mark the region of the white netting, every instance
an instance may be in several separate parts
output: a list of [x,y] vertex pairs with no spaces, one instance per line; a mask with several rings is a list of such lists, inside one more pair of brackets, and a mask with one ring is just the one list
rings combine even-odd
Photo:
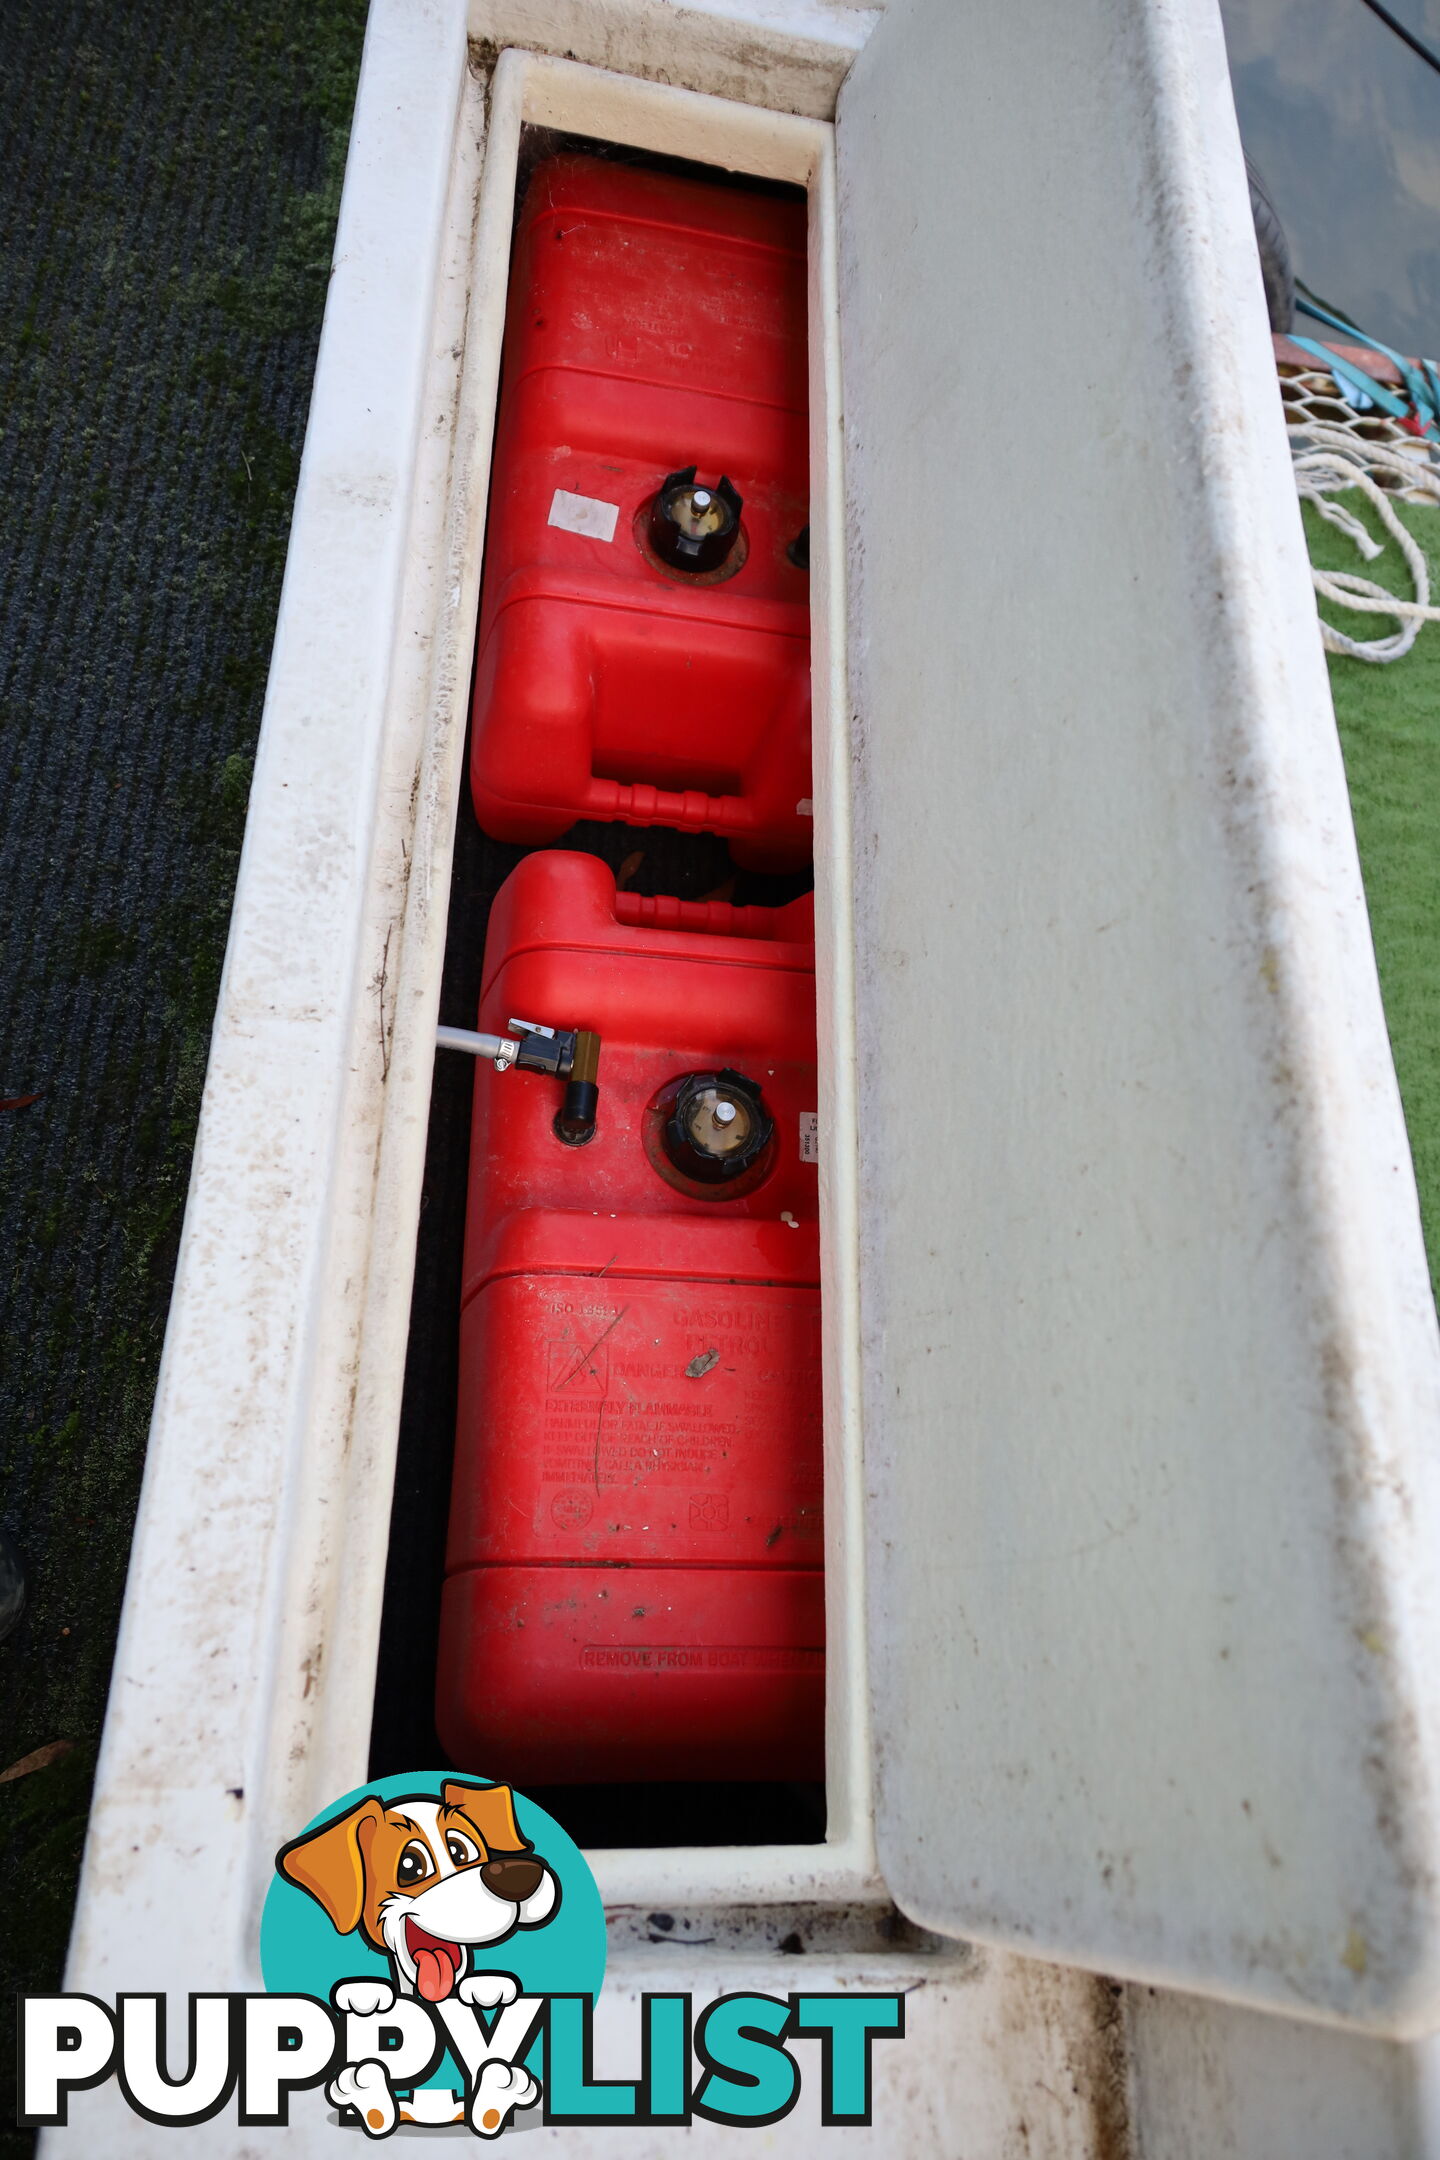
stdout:
[[1434,464],[1431,448],[1378,406],[1362,413],[1343,399],[1333,375],[1320,368],[1294,368],[1281,363],[1279,385],[1288,428],[1293,439],[1297,433],[1310,433],[1315,426],[1345,431],[1360,444],[1384,446],[1399,453],[1405,462],[1391,473],[1376,476],[1383,489],[1405,500],[1435,503]]
[[1440,506],[1440,467],[1430,446],[1381,410],[1356,411],[1340,394],[1334,377],[1320,369],[1282,370],[1280,380],[1298,492],[1352,542],[1363,559],[1373,561],[1385,552],[1361,520],[1333,497],[1356,488],[1370,501],[1404,557],[1414,586],[1414,598],[1406,601],[1371,579],[1343,571],[1327,572],[1311,567],[1317,596],[1346,609],[1389,617],[1400,625],[1392,635],[1372,640],[1353,639],[1321,619],[1325,648],[1366,662],[1387,663],[1408,653],[1425,621],[1440,621],[1440,607],[1431,606],[1428,568],[1424,552],[1397,515],[1391,499]]

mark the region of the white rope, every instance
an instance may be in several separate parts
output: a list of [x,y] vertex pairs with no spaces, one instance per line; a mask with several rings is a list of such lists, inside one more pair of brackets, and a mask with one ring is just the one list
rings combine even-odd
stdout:
[[1289,427],[1298,494],[1350,539],[1364,559],[1372,561],[1385,551],[1352,511],[1328,498],[1356,487],[1372,504],[1404,556],[1414,587],[1414,600],[1403,599],[1373,580],[1345,571],[1326,572],[1312,566],[1312,580],[1319,598],[1356,612],[1389,616],[1400,626],[1392,635],[1369,641],[1352,639],[1322,619],[1320,626],[1325,649],[1378,665],[1402,658],[1411,649],[1424,622],[1440,622],[1440,606],[1431,605],[1428,568],[1424,552],[1398,516],[1388,496],[1371,475],[1378,470],[1403,481],[1408,490],[1428,495],[1440,506],[1440,468],[1383,442],[1358,437],[1344,428],[1306,420],[1305,425]]

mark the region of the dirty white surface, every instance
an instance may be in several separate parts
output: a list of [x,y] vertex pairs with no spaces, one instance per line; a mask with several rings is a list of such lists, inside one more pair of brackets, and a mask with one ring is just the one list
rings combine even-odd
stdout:
[[1408,2045],[1138,1988],[1126,1989],[1124,2010],[1134,2126],[1144,2160],[1212,2160],[1234,2154],[1241,2160],[1430,2160],[1440,2149],[1440,2057],[1435,2040]]
[[[1042,11],[913,1],[887,11],[842,89],[837,126],[855,740],[866,1450],[880,1863],[898,1903],[923,1923],[1111,1971],[1410,2035],[1440,2022],[1438,1348],[1405,1133],[1393,1076],[1263,310],[1218,18],[1212,5],[1120,0]],[[876,180],[902,141],[905,186]],[[1002,390],[1007,424],[976,424]]]
[[832,118],[839,84],[879,15],[879,7],[838,0],[706,0],[704,5],[685,5],[679,0],[470,0],[469,31],[485,57],[506,46],[529,48],[632,77],[720,97],[745,106],[827,120]]
[[[690,1990],[696,2017],[719,1994],[749,1991],[771,1994],[906,1990],[906,2037],[873,2045],[873,2118],[870,2127],[825,2128],[820,2121],[820,2043],[806,2039],[792,2043],[803,2081],[794,2112],[769,2128],[735,2129],[696,2120],[690,2128],[546,2128],[531,2117],[516,2118],[528,2153],[565,2155],[567,2160],[680,2160],[691,2154],[825,2156],[840,2152],[867,2160],[929,2155],[942,2160],[1127,2160],[1123,2034],[1115,1993],[1102,1983],[993,1952],[902,1960],[873,1952],[847,1956],[785,1956],[729,1942],[703,1952],[661,1946],[614,1956],[594,2015],[596,2075],[630,2079],[640,2072],[640,1994]],[[371,2148],[357,2129],[339,2141],[333,2112],[318,2092],[295,2097],[288,2130],[241,2131],[224,2118],[183,2133],[184,2150],[221,2160],[257,2160],[273,2149],[321,2160]],[[68,2131],[46,2133],[46,2149],[160,2160],[176,2146],[176,2134],[129,2118],[109,2088],[73,2097]],[[478,2149],[462,2129],[445,2151]]]

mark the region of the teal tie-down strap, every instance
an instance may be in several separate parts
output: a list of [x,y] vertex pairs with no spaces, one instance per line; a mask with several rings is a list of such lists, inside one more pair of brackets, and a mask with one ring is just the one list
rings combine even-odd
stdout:
[[1410,408],[1406,401],[1371,378],[1366,371],[1351,363],[1318,341],[1291,333],[1289,341],[1317,357],[1340,382],[1349,386],[1370,405],[1374,405],[1400,419],[1409,418]]
[[1367,402],[1398,419],[1410,419],[1410,406],[1400,397],[1358,367],[1312,337],[1296,337],[1291,329],[1291,346],[1300,346],[1304,352],[1313,352],[1316,360],[1324,362],[1336,380],[1346,383]]
[[1395,417],[1408,418],[1411,412],[1420,420],[1423,433],[1432,440],[1440,436],[1440,374],[1429,360],[1422,360],[1418,366],[1399,353],[1313,301],[1297,296],[1296,306],[1301,312],[1333,328],[1364,340],[1365,345],[1391,359],[1400,372],[1411,399],[1408,406],[1362,370],[1316,342],[1302,337],[1291,341],[1322,358],[1331,371]]

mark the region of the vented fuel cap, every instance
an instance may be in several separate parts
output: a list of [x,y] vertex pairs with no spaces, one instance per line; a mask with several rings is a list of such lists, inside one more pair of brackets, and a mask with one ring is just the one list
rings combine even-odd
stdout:
[[651,548],[660,560],[673,569],[697,575],[712,573],[727,561],[739,536],[742,499],[726,476],[714,486],[698,485],[696,465],[668,475],[651,505],[648,533]]
[[706,1185],[728,1183],[743,1176],[759,1160],[772,1141],[774,1127],[758,1085],[734,1070],[688,1074],[677,1085],[662,1141],[669,1160],[686,1176]]

